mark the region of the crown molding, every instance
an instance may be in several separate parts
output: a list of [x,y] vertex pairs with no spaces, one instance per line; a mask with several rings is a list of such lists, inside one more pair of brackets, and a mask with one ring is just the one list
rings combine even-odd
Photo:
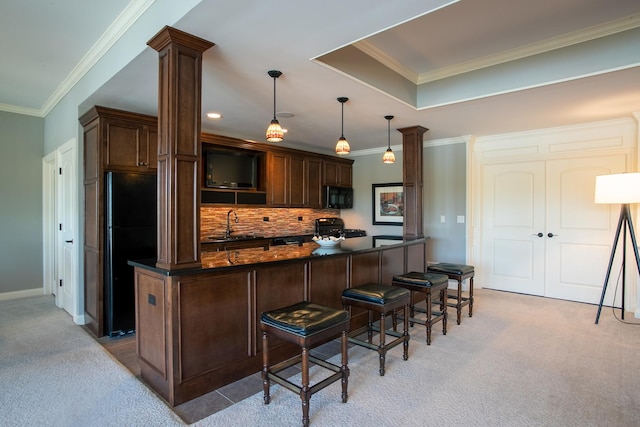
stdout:
[[0,111],[19,114],[24,115],[39,117],[44,117],[42,114],[40,109],[37,109],[7,104],[0,103]]
[[156,0],[132,0],[90,49],[51,95],[40,109],[40,116],[45,117],[55,106],[108,51],[120,38],[140,17]]
[[393,58],[381,49],[379,49],[366,40],[362,40],[353,44],[353,46],[382,64],[399,74],[411,82],[415,84],[419,81],[420,75]]
[[418,85],[445,78],[466,73],[550,51],[562,48],[640,27],[640,14],[636,14],[623,18],[611,22],[570,33],[502,52],[492,55],[419,74],[408,68],[384,52],[365,40],[358,41],[352,45],[415,84]]
[[467,135],[463,136],[459,136],[455,137],[445,138],[423,142],[423,148],[428,148],[440,146],[444,146],[457,144],[464,143],[469,143],[472,137],[471,135]]
[[[387,151],[387,147],[377,147],[375,148],[359,150],[352,151],[350,154],[355,157],[360,156],[370,155],[377,154],[382,154]],[[394,153],[398,152],[402,152],[402,145],[391,145],[391,148]]]
[[[466,135],[464,136],[460,136],[428,141],[423,141],[423,148],[428,148],[440,146],[444,146],[457,144],[464,143],[469,143],[472,137],[471,135]],[[350,154],[355,157],[360,156],[372,155],[377,154],[382,154],[386,151],[387,147],[378,147],[374,148],[352,151]],[[401,152],[403,151],[403,145],[391,145],[391,148],[394,153]]]

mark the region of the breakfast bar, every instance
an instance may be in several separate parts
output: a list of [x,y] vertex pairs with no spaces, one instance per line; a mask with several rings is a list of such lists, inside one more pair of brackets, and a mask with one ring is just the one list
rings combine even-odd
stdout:
[[[371,282],[391,283],[393,276],[412,271],[424,271],[426,267],[426,239],[398,241],[395,245],[375,247],[371,237],[348,238],[335,248],[322,247],[314,242],[289,245],[201,252],[202,267],[171,270],[156,267],[155,260],[129,261],[135,270],[136,349],[140,364],[142,379],[171,405],[175,406],[259,371],[263,362],[259,325],[260,313],[304,301],[309,301],[335,308],[342,308],[341,294],[344,289]],[[283,360],[295,353],[296,347],[275,338],[271,344],[270,358],[274,361]],[[353,309],[350,327],[355,328],[367,323],[365,310]]]

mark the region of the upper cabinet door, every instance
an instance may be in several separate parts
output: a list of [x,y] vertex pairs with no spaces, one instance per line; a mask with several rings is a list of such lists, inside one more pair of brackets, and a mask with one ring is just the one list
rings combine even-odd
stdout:
[[338,161],[324,160],[323,163],[323,185],[330,185],[346,187],[352,187],[352,164]]
[[138,156],[138,152],[140,141],[143,136],[143,126],[137,123],[119,120],[105,120],[104,133],[105,131],[104,158],[104,162],[105,168],[120,167],[126,167],[137,168],[139,163]]
[[352,164],[340,164],[338,169],[339,173],[339,185],[345,187],[352,187]]
[[144,137],[139,150],[139,162],[140,166],[144,166],[153,169],[157,169],[158,165],[158,133],[156,127],[144,126]]
[[281,207],[287,206],[289,202],[289,172],[290,156],[280,153],[272,152],[268,154],[268,186],[267,190],[268,194],[268,203],[270,206]]
[[322,208],[322,160],[317,158],[308,158],[306,162],[306,172],[305,177],[307,193],[305,201],[305,206],[311,208]]
[[338,185],[339,181],[339,173],[338,164],[335,162],[325,160],[323,163],[323,185]]
[[304,207],[306,204],[307,195],[308,191],[307,187],[306,170],[306,162],[304,157],[290,156],[289,161],[289,166],[290,170],[289,177],[289,205],[293,207]]
[[109,118],[104,120],[104,168],[109,169],[146,170],[150,169],[157,170],[158,146],[158,137],[157,128],[133,121],[123,120]]

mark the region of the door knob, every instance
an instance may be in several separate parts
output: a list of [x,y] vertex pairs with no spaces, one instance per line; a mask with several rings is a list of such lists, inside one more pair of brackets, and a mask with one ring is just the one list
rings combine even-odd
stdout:
[[540,233],[535,234],[537,233],[533,233],[532,236],[542,237],[544,236],[542,232],[538,232]]
[[546,235],[550,238],[554,237],[555,236],[559,236],[557,235],[552,234],[554,233],[549,233]]

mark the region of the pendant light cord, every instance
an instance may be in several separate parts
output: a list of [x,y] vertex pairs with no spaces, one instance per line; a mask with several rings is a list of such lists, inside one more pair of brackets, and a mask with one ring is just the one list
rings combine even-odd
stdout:
[[342,107],[341,120],[341,138],[344,139],[344,102],[341,102]]
[[274,92],[273,102],[274,120],[276,119],[276,78],[278,78],[274,76],[273,78]]

